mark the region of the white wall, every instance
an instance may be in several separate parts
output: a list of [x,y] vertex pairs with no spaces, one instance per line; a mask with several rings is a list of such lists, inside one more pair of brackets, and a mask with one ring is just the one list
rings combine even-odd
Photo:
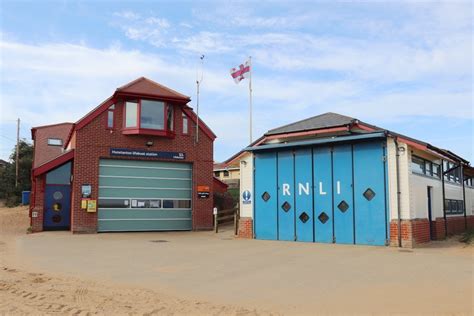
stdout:
[[[398,142],[399,148],[403,148],[406,150],[400,152],[399,160],[400,188],[401,196],[400,194],[401,215],[401,219],[410,219],[411,217],[409,181],[409,163],[410,159],[408,147],[405,143]],[[389,199],[390,219],[398,219],[397,183],[396,149],[395,143],[392,138],[387,138],[387,162],[389,194]]]
[[[427,188],[428,186],[432,187],[431,195],[432,199],[432,219],[441,218],[443,217],[443,202],[442,183],[441,179],[418,174],[411,171],[411,156],[414,154],[418,156],[429,160],[436,163],[441,164],[441,159],[410,147],[409,158],[409,168],[410,190],[409,198],[410,206],[410,218],[428,218],[428,209]],[[445,198],[450,199],[463,200],[463,194],[462,185],[445,182]],[[466,187],[466,215],[472,215],[474,206],[473,199],[474,195],[473,193],[474,189],[472,188]],[[446,215],[449,216],[464,216],[461,214],[457,214],[455,215]]]
[[[255,200],[253,189],[253,153],[248,153],[241,158],[240,163],[240,193],[239,197],[240,209],[240,217],[248,217],[253,218],[253,204]],[[242,198],[242,194],[245,190],[249,190],[251,193],[251,204],[243,204]]]

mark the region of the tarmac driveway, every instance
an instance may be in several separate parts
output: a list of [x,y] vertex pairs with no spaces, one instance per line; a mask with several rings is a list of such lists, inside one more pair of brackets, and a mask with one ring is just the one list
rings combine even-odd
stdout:
[[327,312],[356,313],[378,312],[439,313],[460,313],[471,314],[473,310],[473,247],[461,247],[457,242],[436,243],[430,247],[411,250],[383,247],[350,246],[234,239],[229,231],[217,234],[210,232],[117,233],[89,235],[73,235],[68,232],[47,232],[23,236],[17,240],[17,253],[24,264],[43,271],[155,289],[185,298],[196,298],[212,302],[260,308],[287,313],[323,313]]

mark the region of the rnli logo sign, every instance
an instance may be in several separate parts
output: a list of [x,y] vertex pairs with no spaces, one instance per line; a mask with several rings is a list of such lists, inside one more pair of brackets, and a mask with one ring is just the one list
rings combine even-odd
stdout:
[[251,204],[251,194],[249,190],[245,190],[242,194],[242,200],[243,204]]
[[[306,183],[298,183],[298,195],[310,195],[310,185],[307,181]],[[291,196],[291,191],[290,193],[291,188],[289,183],[283,183],[282,186],[282,192],[283,196]],[[322,196],[327,194],[326,190],[323,186],[323,182],[319,182],[319,190],[318,194]],[[336,181],[336,194],[340,195],[341,193],[341,183],[340,181]]]

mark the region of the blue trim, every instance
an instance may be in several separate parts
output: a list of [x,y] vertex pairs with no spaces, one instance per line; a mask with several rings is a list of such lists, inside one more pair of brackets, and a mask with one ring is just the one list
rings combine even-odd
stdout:
[[337,137],[332,137],[316,139],[304,141],[299,141],[287,143],[270,144],[253,147],[246,147],[243,151],[256,151],[276,149],[280,149],[296,147],[312,146],[313,145],[332,143],[345,142],[349,142],[361,140],[373,139],[382,138],[386,138],[386,134],[383,132],[379,132],[375,133],[371,133],[354,135]]

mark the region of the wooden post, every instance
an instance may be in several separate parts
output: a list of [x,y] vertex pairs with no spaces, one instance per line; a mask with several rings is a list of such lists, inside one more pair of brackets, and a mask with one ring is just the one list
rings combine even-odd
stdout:
[[217,215],[218,217],[217,207],[214,207],[213,211],[214,217],[214,229],[215,233],[218,233],[218,220]]
[[233,209],[235,210],[234,215],[234,235],[237,236],[238,234],[238,229],[239,215],[239,204],[236,204],[235,208]]

